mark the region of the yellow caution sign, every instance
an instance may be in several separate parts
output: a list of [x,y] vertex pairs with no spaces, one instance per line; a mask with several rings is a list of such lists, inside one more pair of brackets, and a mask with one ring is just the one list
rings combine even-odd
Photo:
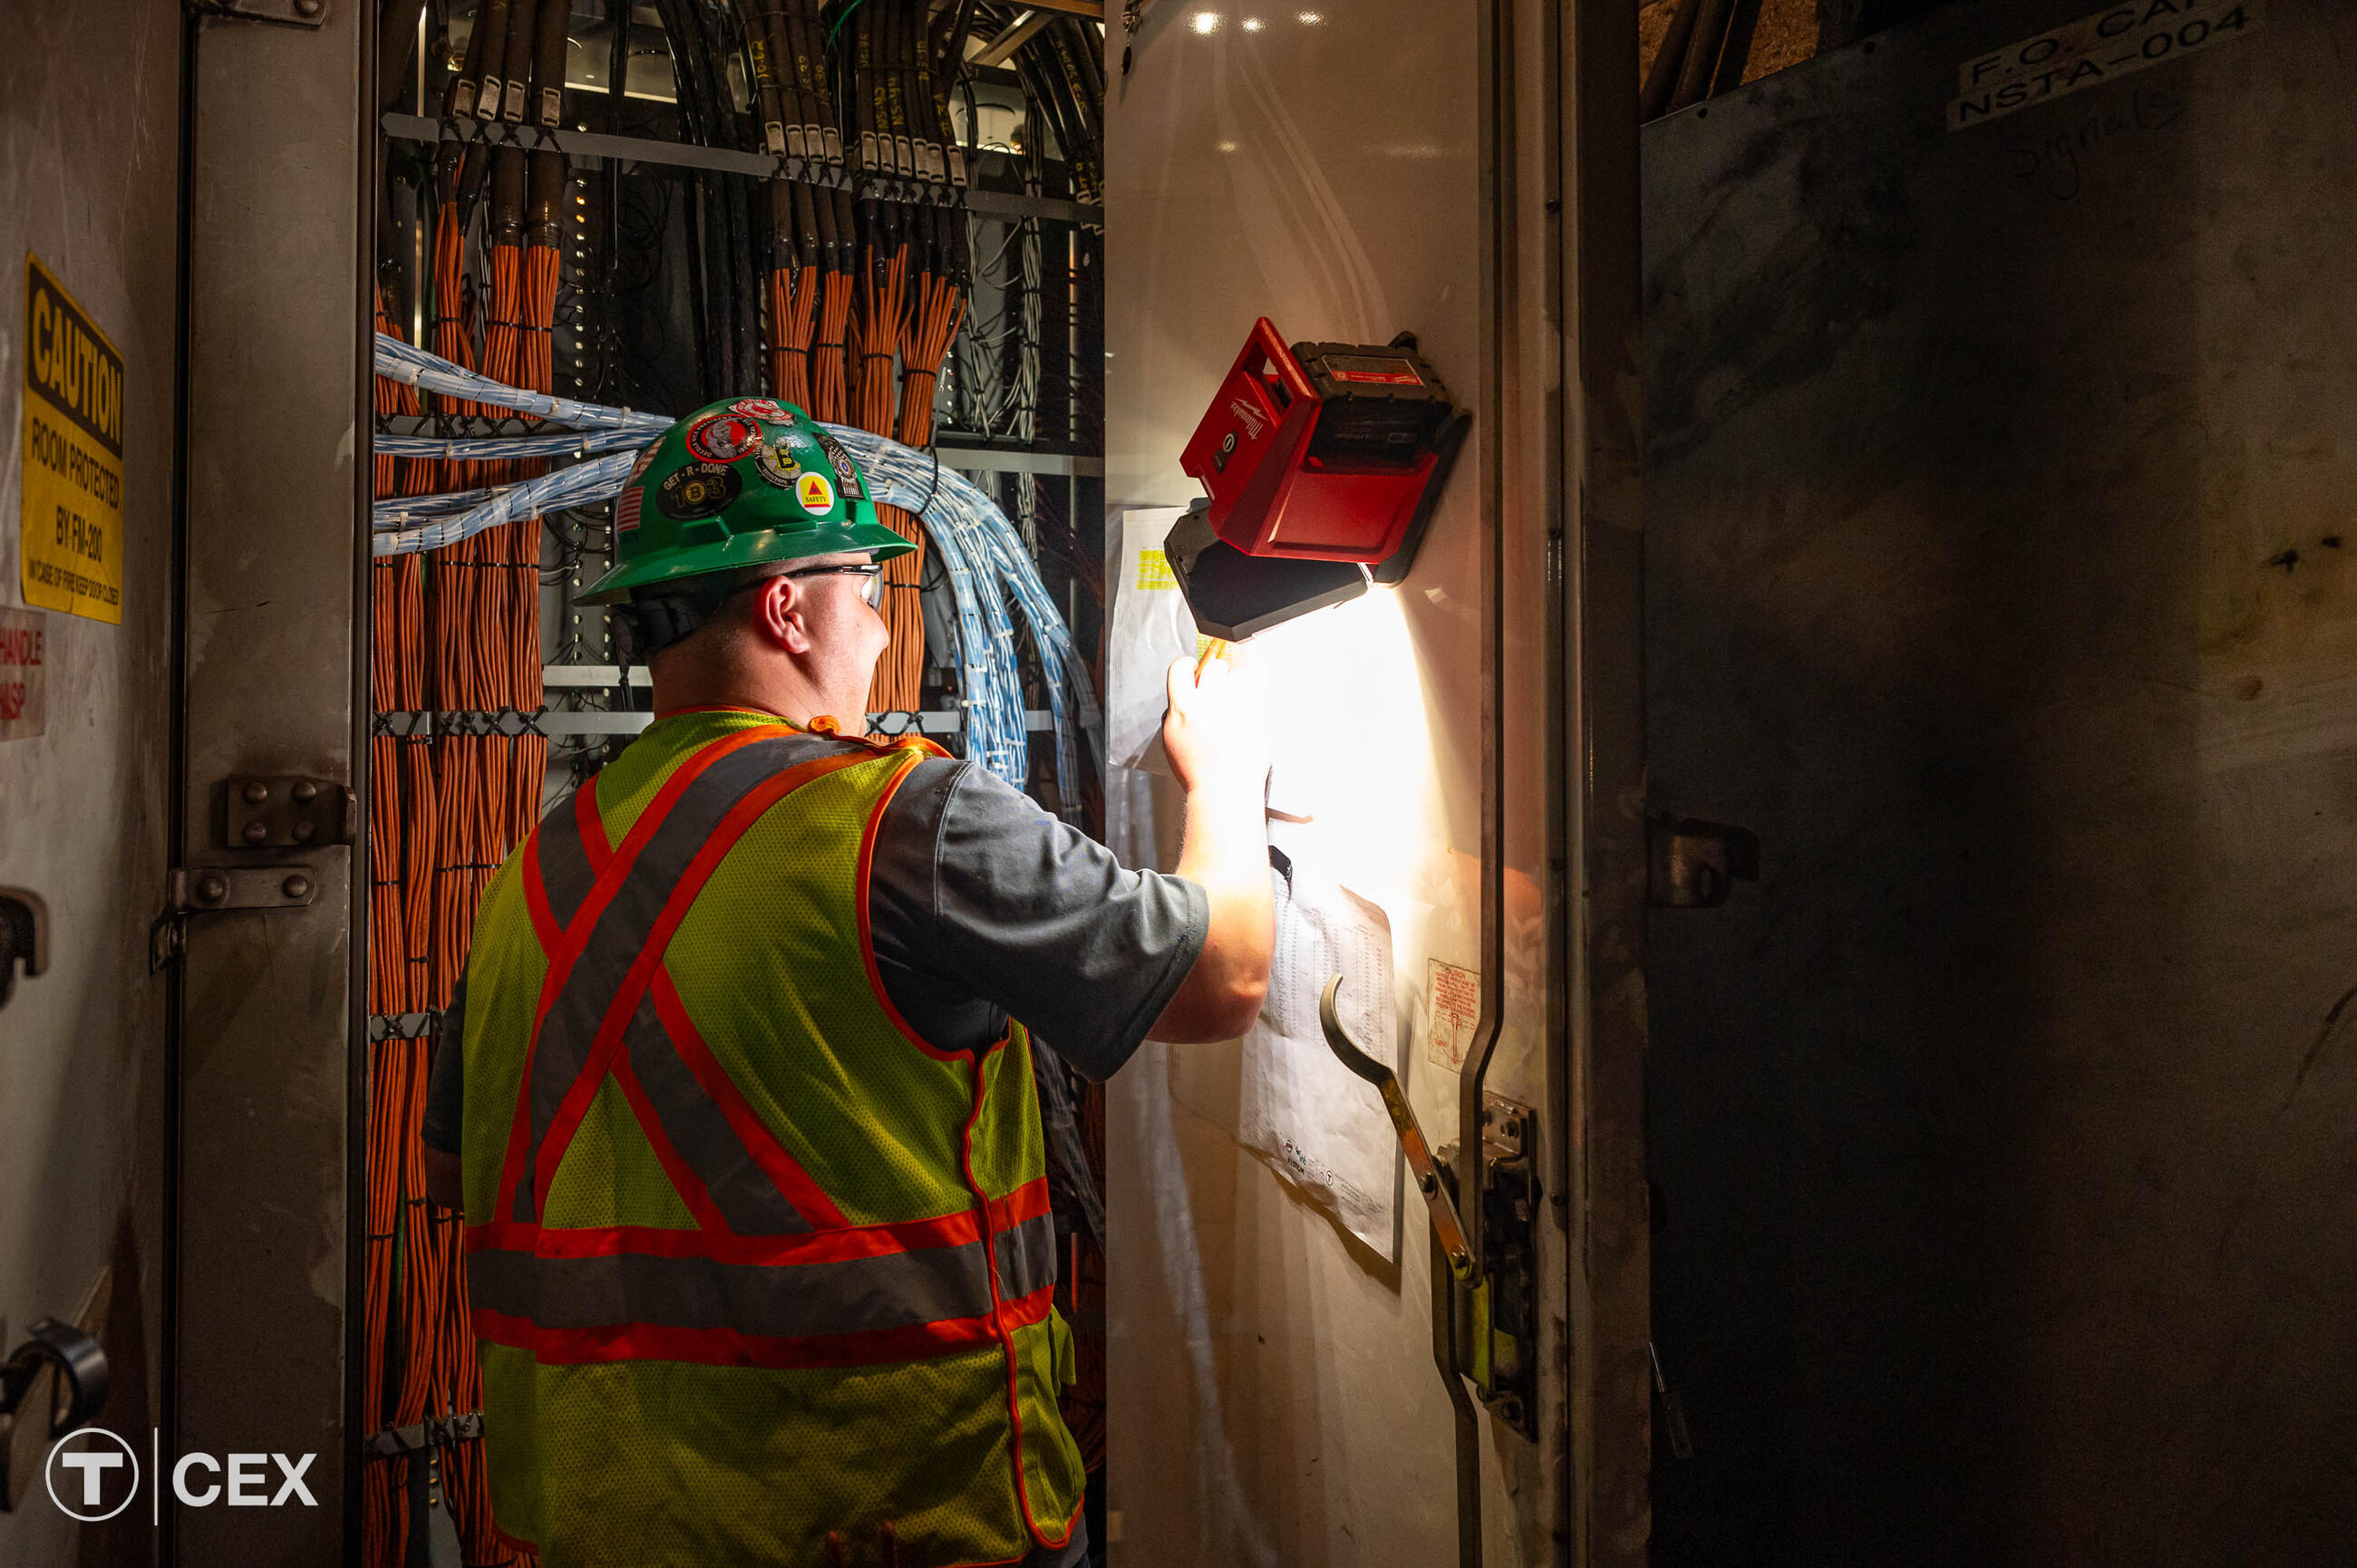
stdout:
[[117,624],[122,620],[124,365],[113,345],[29,252],[27,256],[25,365],[20,552],[24,596],[30,605]]

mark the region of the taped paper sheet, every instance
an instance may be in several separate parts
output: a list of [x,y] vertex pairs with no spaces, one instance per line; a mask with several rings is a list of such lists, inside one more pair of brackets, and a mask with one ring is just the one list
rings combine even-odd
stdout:
[[1318,1002],[1325,984],[1337,972],[1345,977],[1337,1002],[1342,1020],[1362,1049],[1380,1062],[1397,1066],[1391,927],[1383,909],[1295,863],[1292,878],[1271,872],[1276,900],[1276,941],[1267,1001],[1243,1042],[1240,1141],[1377,1253],[1396,1262],[1397,1139],[1377,1090],[1342,1066],[1326,1044],[1318,1018]]
[[1118,517],[1118,540],[1113,551],[1113,601],[1106,664],[1109,677],[1106,720],[1107,760],[1114,766],[1169,773],[1158,739],[1168,703],[1166,674],[1172,660],[1199,653],[1198,636],[1182,595],[1162,553],[1165,537],[1184,509],[1164,507],[1125,510]]

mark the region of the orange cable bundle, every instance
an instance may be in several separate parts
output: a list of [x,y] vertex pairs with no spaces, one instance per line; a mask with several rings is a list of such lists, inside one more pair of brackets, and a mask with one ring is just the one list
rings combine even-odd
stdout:
[[[909,320],[909,246],[905,240],[897,243],[889,259],[879,262],[872,252],[862,260],[866,298],[861,324],[856,421],[861,427],[889,437],[895,433],[895,366],[913,342]],[[878,519],[920,549],[884,564],[886,593],[881,611],[890,639],[875,672],[866,703],[870,712],[901,712],[916,710],[921,700],[923,635],[921,604],[915,588],[920,575],[923,537],[913,519],[897,508],[878,507]]]
[[845,359],[854,284],[848,272],[831,271],[822,274],[816,335],[813,356],[811,412],[823,422],[843,424],[848,411]]
[[[885,615],[892,640],[879,664],[869,701],[872,712],[914,710],[922,700],[923,621],[919,586],[922,575],[926,538],[918,519],[898,507],[879,506],[878,516],[886,524],[918,544],[918,550],[885,564]],[[934,387],[963,317],[965,298],[953,279],[937,274],[928,266],[918,282],[913,322],[901,345],[902,376],[897,432],[888,430],[905,446],[926,447],[932,438]]]

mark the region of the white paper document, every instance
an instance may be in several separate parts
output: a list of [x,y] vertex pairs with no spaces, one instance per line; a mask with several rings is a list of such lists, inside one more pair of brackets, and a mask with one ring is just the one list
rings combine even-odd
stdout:
[[1168,705],[1167,671],[1172,660],[1199,653],[1198,635],[1183,596],[1163,553],[1164,540],[1183,508],[1133,508],[1119,514],[1117,545],[1109,551],[1113,589],[1107,654],[1109,686],[1106,707],[1106,757],[1113,766],[1169,772],[1157,738]]
[[1272,871],[1276,901],[1276,939],[1269,991],[1262,1014],[1243,1040],[1240,1142],[1267,1161],[1308,1198],[1331,1211],[1347,1230],[1388,1260],[1396,1261],[1397,1139],[1377,1090],[1342,1066],[1325,1042],[1318,1005],[1326,982],[1338,972],[1345,978],[1337,1000],[1341,1018],[1363,1051],[1382,1063],[1397,1065],[1390,921],[1382,908],[1332,882],[1320,881],[1297,861],[1292,882]]

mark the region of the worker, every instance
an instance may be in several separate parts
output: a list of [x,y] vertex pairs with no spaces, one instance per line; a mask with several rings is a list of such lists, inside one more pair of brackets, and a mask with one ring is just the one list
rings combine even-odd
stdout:
[[923,741],[863,739],[872,668],[887,644],[880,565],[915,545],[877,521],[862,472],[834,436],[789,405],[752,399],[715,404],[677,424],[641,456],[615,508],[615,566],[581,597],[607,605],[651,673],[654,720],[618,758],[549,812],[486,888],[462,993],[446,1015],[424,1131],[431,1197],[462,1210],[494,1516],[549,1568],[718,1568],[741,1564],[1071,1564],[1084,1558],[1083,1468],[1057,1402],[1074,1372],[1070,1332],[1049,1301],[1058,1269],[1032,1063],[1035,1028],[1066,1063],[1102,1080],[1146,1037],[1189,1043],[1238,1036],[1259,1011],[1273,946],[1260,703],[1249,669],[1174,664],[1163,738],[1188,803],[1176,875],[1131,870],[986,770]]

